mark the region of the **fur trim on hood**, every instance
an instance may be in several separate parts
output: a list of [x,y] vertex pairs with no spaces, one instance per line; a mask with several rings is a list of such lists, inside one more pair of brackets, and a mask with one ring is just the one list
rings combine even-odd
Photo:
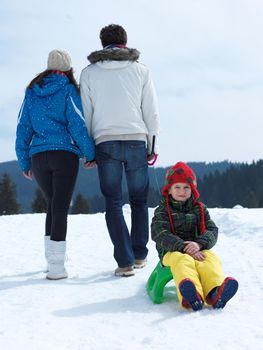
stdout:
[[111,48],[109,49],[105,49],[93,52],[87,57],[91,64],[101,61],[113,60],[114,61],[137,61],[139,57],[140,53],[138,50],[131,48]]

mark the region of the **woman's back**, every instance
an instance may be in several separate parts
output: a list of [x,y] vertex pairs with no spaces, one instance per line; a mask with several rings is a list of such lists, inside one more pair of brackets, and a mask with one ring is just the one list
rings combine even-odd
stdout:
[[[46,151],[59,150],[71,151],[81,157],[84,155],[90,159],[93,157],[93,146],[88,138],[83,115],[82,110],[80,97],[76,87],[63,72],[51,72],[47,75],[40,82],[36,82],[27,88],[25,98],[19,114],[18,123],[17,146],[18,160],[24,161],[24,147],[20,144],[28,140],[30,144],[27,158],[34,154]],[[26,167],[23,163],[21,168],[24,170]]]
[[31,147],[31,154],[34,154],[39,147],[52,148],[56,146],[60,148],[68,145],[72,145],[72,139],[67,128],[68,122],[66,115],[67,104],[71,103],[70,99],[72,92],[75,96],[75,87],[69,83],[68,77],[57,74],[49,74],[44,80],[44,85],[42,86],[34,84],[32,89],[28,89],[26,95],[28,112],[34,132]]

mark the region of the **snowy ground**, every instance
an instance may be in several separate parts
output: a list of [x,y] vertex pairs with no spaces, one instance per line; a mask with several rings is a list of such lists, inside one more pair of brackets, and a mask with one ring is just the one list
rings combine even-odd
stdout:
[[[157,262],[157,256],[153,242],[149,242],[149,263],[143,270],[136,270],[136,277],[119,278],[112,276],[115,265],[112,255],[112,247],[106,230],[103,214],[69,216],[68,231],[68,256],[67,267],[70,278],[59,281],[47,281],[43,272],[45,264],[43,253],[43,232],[45,215],[34,214],[0,217],[0,349],[7,350],[78,350],[136,350],[175,349],[214,350],[263,349],[263,287],[262,276],[263,262],[262,258],[263,238],[263,209],[211,209],[210,213],[220,229],[219,241],[214,250],[220,255],[226,275],[232,275],[238,279],[240,285],[238,293],[223,310],[205,309],[196,313],[183,310],[178,305],[172,282],[166,287],[164,304],[154,306],[146,293],[145,286],[148,277]],[[129,221],[129,208],[125,206],[125,216]],[[154,212],[150,208],[150,216]]]

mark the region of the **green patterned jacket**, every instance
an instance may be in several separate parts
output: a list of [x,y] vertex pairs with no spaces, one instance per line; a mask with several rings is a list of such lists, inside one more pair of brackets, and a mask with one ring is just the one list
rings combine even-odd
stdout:
[[185,245],[184,241],[189,240],[194,241],[202,245],[202,250],[211,249],[216,244],[218,235],[218,229],[214,222],[211,219],[208,211],[205,205],[202,203],[204,210],[206,230],[201,236],[199,231],[200,217],[200,210],[198,206],[193,204],[192,197],[185,202],[178,202],[174,200],[169,195],[169,202],[171,214],[176,235],[171,232],[170,224],[165,197],[161,200],[159,205],[155,210],[151,225],[151,234],[152,240],[156,242],[156,246],[161,262],[163,257],[167,252],[176,251],[182,252]]

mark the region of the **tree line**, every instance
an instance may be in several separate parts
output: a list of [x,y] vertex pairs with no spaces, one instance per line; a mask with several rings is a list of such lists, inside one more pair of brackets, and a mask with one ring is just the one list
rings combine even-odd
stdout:
[[237,166],[230,166],[228,169],[221,173],[217,171],[204,176],[202,180],[199,180],[198,187],[203,201],[210,207],[214,207],[231,208],[238,204],[244,207],[251,208],[259,208],[263,207],[263,160],[260,160],[251,164],[240,164]]
[[[250,164],[240,163],[237,165],[231,165],[222,171],[216,170],[197,178],[198,184],[198,189],[200,193],[202,201],[210,208],[216,207],[231,208],[238,204],[244,207],[251,208],[258,208],[263,207],[263,159]],[[8,215],[21,213],[21,207],[17,200],[16,191],[16,186],[8,174],[4,173],[0,178],[0,215]],[[78,191],[71,204],[70,213],[72,214],[105,212],[104,200],[101,194],[88,198]],[[149,207],[156,207],[161,197],[160,191],[163,184],[165,168],[160,170],[155,184],[151,184],[148,201]],[[46,202],[41,190],[37,188],[33,199],[31,205],[33,213],[37,213],[46,212]],[[128,203],[128,194],[124,191],[123,203]],[[198,170],[194,169],[198,176]],[[191,163],[190,166],[195,163]]]
[[[3,174],[0,183],[0,215],[8,215],[17,214],[21,213],[21,207],[17,200],[16,195],[16,185],[12,182],[11,177],[7,174]],[[89,201],[79,193],[78,193],[73,202],[71,206],[70,213],[73,214],[84,214],[91,213],[91,210]],[[35,192],[35,197],[33,200],[31,205],[33,213],[45,213],[47,210],[47,206],[45,198],[40,188],[37,188]]]

